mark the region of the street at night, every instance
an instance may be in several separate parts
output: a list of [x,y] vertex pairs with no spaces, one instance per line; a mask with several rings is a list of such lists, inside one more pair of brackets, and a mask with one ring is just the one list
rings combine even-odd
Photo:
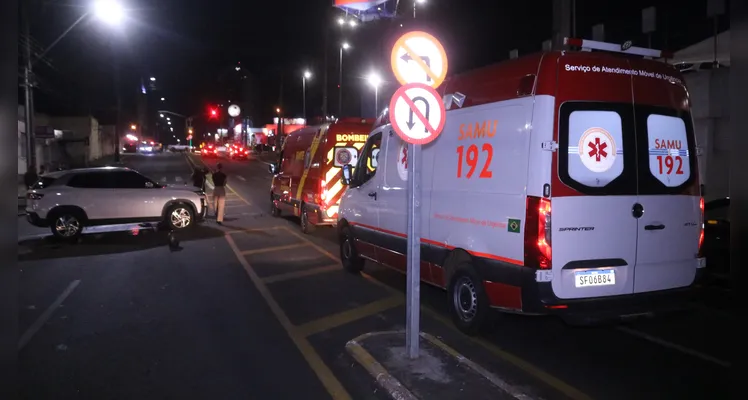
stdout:
[[[33,334],[21,350],[22,391],[27,398],[68,397],[128,398],[175,397],[206,398],[329,398],[332,390],[337,398],[387,398],[344,349],[348,341],[368,332],[404,329],[404,275],[369,263],[360,277],[344,271],[340,265],[336,235],[333,227],[321,227],[312,235],[301,234],[297,217],[275,218],[270,215],[268,157],[253,156],[247,161],[234,161],[224,158],[204,160],[198,155],[166,154],[124,156],[124,163],[158,180],[181,182],[189,179],[192,163],[213,168],[220,161],[225,167],[230,186],[225,222],[221,228],[211,219],[180,236],[181,251],[170,251],[165,234],[144,230],[134,237],[131,231],[84,235],[80,244],[58,244],[46,239],[29,239],[21,243],[21,269],[20,328]],[[721,289],[709,288],[707,303],[694,302],[692,310],[664,317],[602,327],[572,327],[555,318],[503,315],[486,334],[471,338],[455,330],[446,311],[446,292],[423,285],[423,329],[533,398],[613,399],[658,398],[662,392],[676,398],[726,398],[728,373],[734,353],[723,335],[736,318],[719,299]],[[41,317],[44,325],[33,327]]]
[[604,2],[589,0],[470,1],[440,0],[287,0],[283,1],[9,0],[0,14],[15,20],[3,72],[18,95],[2,107],[2,132],[12,132],[4,182],[12,183],[12,155],[17,152],[16,209],[8,231],[11,253],[3,263],[7,318],[1,333],[10,338],[9,367],[0,380],[0,399],[47,399],[632,400],[740,398],[735,371],[741,370],[738,284],[748,248],[748,184],[744,175],[746,66],[748,1],[726,0]]

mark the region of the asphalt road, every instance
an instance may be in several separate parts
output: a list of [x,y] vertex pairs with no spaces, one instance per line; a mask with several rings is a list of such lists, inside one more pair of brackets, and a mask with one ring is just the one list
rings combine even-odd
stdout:
[[[510,366],[524,374],[571,397],[608,399],[655,398],[727,398],[729,369],[734,361],[734,351],[729,336],[737,317],[731,304],[726,304],[724,288],[702,288],[702,295],[694,302],[692,311],[604,327],[571,327],[554,318],[502,315],[491,332],[475,340],[456,334],[453,345],[471,355],[498,370]],[[232,189],[250,202],[259,210],[268,211],[270,207],[269,190],[271,177],[263,160],[255,158],[249,161],[219,160],[224,164]],[[447,318],[445,292],[423,284],[421,291],[423,304],[427,306],[425,330],[431,328],[443,332],[451,328]],[[405,277],[391,270],[367,264],[366,272],[373,279],[400,293],[404,292]],[[310,238],[333,254],[339,251],[333,229],[319,229]],[[283,222],[292,230],[300,232],[297,219],[290,217]],[[396,316],[393,321],[402,324],[404,316],[401,310],[392,309]],[[212,167],[218,160],[208,159],[205,163]],[[327,286],[338,292],[331,281]],[[325,285],[321,280],[313,284]]]
[[[89,235],[78,245],[62,245],[43,239],[27,239],[19,256],[21,268],[20,331],[33,333],[20,351],[20,371],[24,398],[319,398],[354,399],[385,398],[367,373],[343,350],[347,341],[367,332],[404,329],[404,276],[370,264],[361,276],[346,273],[339,267],[338,248],[333,229],[318,229],[314,235],[301,235],[297,219],[269,217],[269,176],[266,164],[254,157],[250,161],[204,160],[208,167],[222,161],[230,180],[225,223],[221,228],[211,220],[181,236],[182,251],[169,252],[163,233],[123,231]],[[727,334],[736,317],[724,306],[716,289],[690,312],[622,325],[588,328],[570,327],[553,318],[504,315],[487,335],[470,339],[455,330],[447,317],[445,293],[426,285],[422,286],[422,330],[438,337],[454,349],[537,399],[727,398],[728,371],[734,357]],[[126,163],[155,179],[169,183],[188,181],[190,165],[183,154],[126,157]]]

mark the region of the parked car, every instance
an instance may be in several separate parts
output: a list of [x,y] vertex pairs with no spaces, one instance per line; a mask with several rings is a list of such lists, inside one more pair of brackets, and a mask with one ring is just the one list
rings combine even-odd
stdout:
[[707,270],[711,272],[722,273],[726,273],[729,271],[730,257],[730,222],[729,218],[730,198],[726,197],[707,202],[705,206],[704,231],[704,252],[707,262]]
[[191,227],[203,219],[206,213],[206,205],[205,194],[191,186],[175,186],[163,185],[129,168],[115,167],[101,167],[58,171],[43,175],[27,193],[27,204],[26,209],[28,222],[39,227],[49,227],[56,237],[64,239],[74,238],[82,234],[84,228],[88,226],[134,223],[163,223],[171,229],[179,230]]

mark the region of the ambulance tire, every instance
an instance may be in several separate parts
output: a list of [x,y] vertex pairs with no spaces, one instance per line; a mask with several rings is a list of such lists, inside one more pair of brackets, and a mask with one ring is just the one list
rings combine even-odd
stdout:
[[271,216],[276,217],[280,217],[281,215],[281,211],[276,205],[272,195],[271,196]]
[[300,216],[300,221],[301,229],[304,234],[310,234],[314,232],[317,227],[309,221],[309,211],[305,205],[302,205]]
[[365,263],[365,260],[359,256],[355,246],[355,240],[351,231],[348,227],[344,227],[341,229],[340,240],[340,256],[341,262],[345,270],[351,273],[357,274],[362,271]]
[[458,265],[455,269],[451,277],[448,289],[449,299],[449,309],[453,322],[459,330],[468,335],[475,335],[482,331],[488,324],[489,317],[492,313],[487,295],[485,292],[482,281],[469,262],[465,262]]

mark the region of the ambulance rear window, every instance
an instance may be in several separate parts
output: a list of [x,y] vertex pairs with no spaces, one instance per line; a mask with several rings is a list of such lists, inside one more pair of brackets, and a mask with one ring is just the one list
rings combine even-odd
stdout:
[[559,114],[559,176],[562,182],[583,194],[596,195],[680,194],[685,187],[694,183],[693,171],[697,169],[692,125],[690,115],[681,111],[659,107],[614,103],[569,102],[562,105]]
[[636,194],[636,167],[633,111],[631,105],[590,102],[569,102],[561,106],[560,113],[559,136],[559,175],[562,181],[576,190],[586,194]]

